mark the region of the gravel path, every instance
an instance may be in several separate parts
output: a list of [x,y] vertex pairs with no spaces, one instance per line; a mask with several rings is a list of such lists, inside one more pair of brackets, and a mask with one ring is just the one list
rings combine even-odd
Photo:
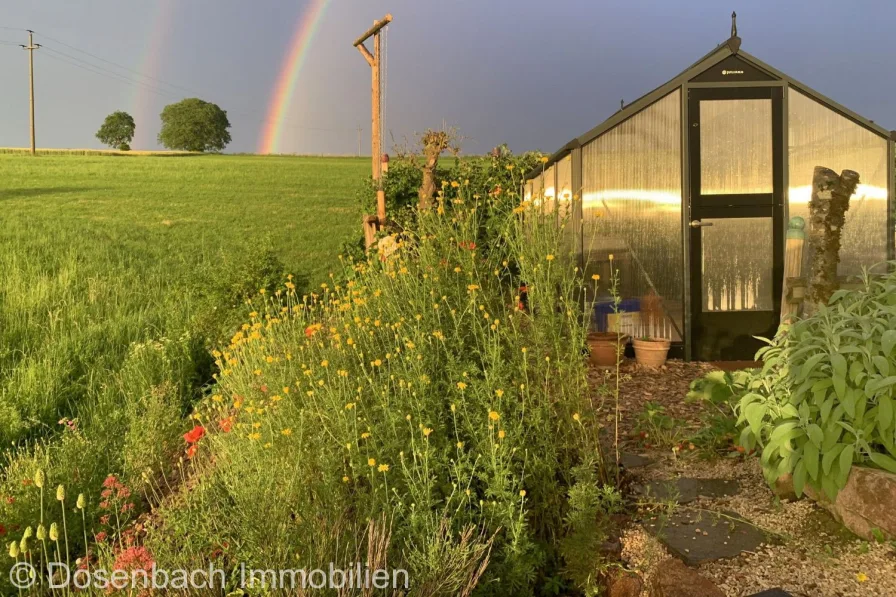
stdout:
[[[771,492],[762,475],[758,459],[754,457],[716,458],[708,460],[695,453],[648,452],[641,452],[655,461],[652,465],[632,471],[637,481],[672,479],[679,477],[730,479],[738,481],[741,489],[737,495],[712,499],[700,498],[687,506],[716,511],[729,510],[778,537],[779,544],[767,544],[734,558],[705,563],[695,569],[711,579],[729,596],[745,596],[774,587],[780,587],[797,596],[841,597],[864,596],[896,596],[896,550],[891,543],[875,543],[856,538],[810,500],[781,501]],[[667,414],[686,421],[691,429],[699,428],[700,406],[683,402],[690,381],[713,368],[707,364],[670,361],[666,371],[650,371],[626,364],[620,397],[623,429],[634,431],[632,420],[648,401],[665,405]],[[622,557],[626,564],[638,570],[648,579],[655,565],[667,556],[666,549],[637,523],[632,523],[622,534]],[[597,383],[603,374],[594,371],[593,378]]]

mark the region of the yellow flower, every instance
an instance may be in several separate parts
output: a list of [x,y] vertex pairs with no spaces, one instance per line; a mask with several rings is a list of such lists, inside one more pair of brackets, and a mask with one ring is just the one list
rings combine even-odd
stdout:
[[292,434],[292,430],[290,428],[286,428],[281,431],[281,434],[285,436],[289,436]]
[[379,359],[375,359],[377,360],[373,361],[374,366],[378,367],[382,365],[382,361]]
[[521,497],[525,497],[526,495],[526,490],[520,490],[519,494]]
[[506,432],[502,429],[503,430],[499,430],[498,435],[499,439],[504,439],[506,435]]
[[490,411],[488,416],[490,420],[495,421],[499,420],[500,416],[498,412],[494,411]]
[[468,387],[466,383],[462,382],[457,382],[457,386],[460,390],[464,390]]
[[460,186],[458,182],[456,181],[451,181],[451,183],[450,183],[452,188],[456,188]]
[[549,254],[546,256],[546,260],[551,261],[553,261],[555,257],[553,254]]
[[480,288],[478,287],[480,286],[473,284],[471,284],[467,287],[469,291],[474,291]]
[[495,392],[496,396],[500,398],[501,397],[505,394],[504,393],[503,389],[496,389]]
[[362,438],[360,439],[366,439],[370,437],[372,435],[368,432],[363,432],[360,437]]
[[613,254],[609,254],[609,259],[611,262],[614,258],[614,255]]
[[860,572],[856,574],[856,580],[860,583],[866,582],[868,580],[868,576],[863,572]]
[[464,445],[465,444],[461,441],[458,441],[456,445],[456,446],[458,449],[462,449]]
[[322,367],[327,367],[328,365],[328,361],[326,360],[322,360],[320,364]]
[[598,274],[593,274],[591,278],[596,281],[600,279],[600,275]]
[[250,433],[248,436],[249,439],[254,441],[260,439],[261,436],[260,433],[256,432],[254,433]]
[[456,412],[456,406],[453,402],[450,406],[451,413],[452,412]]
[[345,407],[346,410],[350,410],[354,409],[355,405],[355,403],[347,403]]
[[422,430],[424,437],[427,437],[432,433],[433,429],[428,427],[427,427]]
[[581,418],[579,413],[574,413],[572,417],[576,422],[579,422]]
[[350,480],[348,476],[344,476],[343,475],[342,480],[344,483],[348,483],[349,481]]
[[513,164],[508,164],[506,167],[507,170],[513,170],[514,166]]
[[377,470],[384,473],[388,471],[390,467],[389,466],[388,464],[380,464]]
[[549,160],[550,159],[546,156],[542,156],[540,159],[541,162],[543,163],[547,163]]
[[370,467],[374,467],[376,464],[376,460],[373,458],[369,458],[368,460],[368,464]]

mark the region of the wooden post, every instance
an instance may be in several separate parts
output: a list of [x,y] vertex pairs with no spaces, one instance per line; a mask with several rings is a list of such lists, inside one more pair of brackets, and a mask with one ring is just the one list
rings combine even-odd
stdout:
[[[385,195],[382,186],[382,170],[381,166],[382,146],[381,97],[381,70],[382,60],[381,40],[380,36],[383,28],[392,21],[392,16],[388,14],[382,19],[374,22],[373,26],[358,38],[353,44],[361,53],[371,68],[371,122],[372,176],[377,188],[377,219],[380,226],[386,223]],[[363,43],[372,36],[374,52],[372,54]],[[365,239],[368,236],[365,223]],[[371,244],[366,242],[368,249]]]
[[832,170],[819,166],[814,169],[812,195],[809,205],[810,214],[808,240],[811,250],[811,269],[809,276],[805,312],[809,314],[813,313],[819,305],[826,304],[838,286],[837,273],[841,243],[841,235],[850,198],[854,193],[859,183],[859,174],[851,170],[844,170],[839,176]]
[[24,45],[20,46],[29,52],[29,93],[30,115],[30,151],[31,155],[36,155],[35,124],[35,111],[34,88],[34,71],[33,54],[34,50],[40,48],[40,44],[35,45],[33,42],[33,31],[27,30],[29,41],[27,46]]

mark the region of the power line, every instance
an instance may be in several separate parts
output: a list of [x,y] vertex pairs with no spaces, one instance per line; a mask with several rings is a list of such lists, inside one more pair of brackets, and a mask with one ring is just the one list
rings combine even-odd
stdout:
[[163,84],[195,95],[197,92],[188,88],[168,82],[153,76],[145,74],[125,66],[106,59],[71,45],[59,40],[43,34],[38,35],[75,51],[91,57],[105,63],[130,72],[144,78],[151,79]]

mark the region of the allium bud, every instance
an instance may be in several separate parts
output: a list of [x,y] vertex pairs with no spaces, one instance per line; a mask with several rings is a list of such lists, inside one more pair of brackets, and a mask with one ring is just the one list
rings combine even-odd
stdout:
[[17,558],[19,554],[19,545],[14,541],[9,543],[8,550],[9,556],[13,558]]
[[54,541],[58,541],[59,537],[57,522],[53,522],[50,527],[49,532],[49,536],[50,540]]
[[56,495],[56,499],[61,502],[65,500],[65,490],[64,486],[61,484],[57,486]]
[[23,555],[28,553],[30,550],[30,538],[27,536],[23,536],[20,542],[19,546],[19,550]]
[[83,493],[79,493],[76,504],[77,508],[83,510],[86,506],[86,499]]
[[47,537],[47,533],[46,529],[43,524],[39,524],[37,528],[37,539],[41,541],[45,541]]
[[24,538],[29,538],[33,536],[33,530],[31,526],[28,526],[24,532],[23,535]]
[[34,484],[39,488],[43,488],[46,479],[44,471],[41,469],[37,469],[34,475]]

